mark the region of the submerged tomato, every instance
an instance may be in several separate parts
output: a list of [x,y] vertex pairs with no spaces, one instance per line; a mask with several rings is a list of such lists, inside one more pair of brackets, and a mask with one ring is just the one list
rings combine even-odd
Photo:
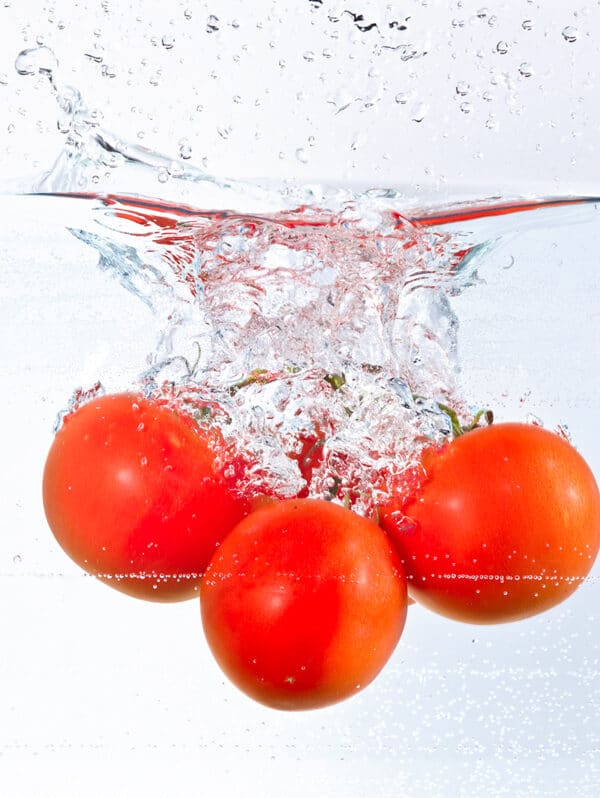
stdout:
[[396,546],[406,571],[412,597],[431,609],[455,619],[473,623],[493,623],[524,618],[546,610],[567,598],[590,572],[600,545],[600,495],[593,475],[580,454],[564,439],[538,426],[506,422],[478,429],[462,435],[436,453],[429,450],[424,456],[424,480],[414,495],[390,502],[379,510],[380,523]]
[[214,555],[201,586],[201,609],[204,629],[214,656],[226,675],[244,692],[260,702],[279,709],[306,709],[320,707],[348,698],[371,682],[388,660],[400,637],[406,618],[406,580],[394,549],[377,525],[345,509],[322,500],[294,499],[268,505],[250,514],[227,536]]
[[113,587],[136,597],[162,601],[182,600],[197,595],[200,578],[218,544],[247,511],[246,504],[227,487],[215,463],[215,453],[221,439],[216,431],[202,431],[193,420],[164,406],[132,394],[119,394],[97,398],[82,406],[66,418],[51,447],[44,470],[43,495],[47,520],[57,540],[69,556],[85,570]]

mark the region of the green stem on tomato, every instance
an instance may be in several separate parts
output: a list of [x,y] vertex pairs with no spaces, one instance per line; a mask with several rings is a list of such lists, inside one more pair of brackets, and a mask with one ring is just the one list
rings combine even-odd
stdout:
[[456,411],[448,406],[441,403],[437,403],[438,408],[449,417],[451,424],[453,436],[457,437],[465,433],[473,430],[480,426],[481,419],[484,418],[487,425],[493,424],[493,412],[488,409],[479,410],[475,415],[469,424],[463,425],[458,417]]
[[331,374],[327,373],[323,379],[335,390],[337,390],[344,386],[346,382],[345,375],[342,373],[335,373]]

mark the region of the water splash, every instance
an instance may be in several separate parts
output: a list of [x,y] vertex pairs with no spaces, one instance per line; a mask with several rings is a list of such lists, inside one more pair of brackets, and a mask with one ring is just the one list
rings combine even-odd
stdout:
[[[412,196],[398,190],[382,189],[361,192],[320,186],[266,185],[213,177],[199,168],[123,140],[103,128],[78,91],[59,81],[57,60],[47,47],[23,51],[14,64],[19,74],[45,76],[63,114],[58,125],[65,133],[65,146],[52,168],[31,187],[36,197],[21,198],[28,208],[55,218],[99,253],[99,265],[155,311],[160,335],[136,386],[148,394],[161,393],[205,423],[208,417],[221,428],[235,460],[240,453],[245,466],[237,476],[243,487],[289,495],[325,496],[368,512],[381,489],[413,463],[422,447],[450,435],[450,422],[438,404],[450,405],[466,415],[472,410],[458,390],[457,319],[450,300],[478,280],[477,268],[481,258],[504,232],[514,229],[513,214],[519,214],[521,228],[529,210],[557,211],[567,218],[569,206],[596,208],[594,199],[491,201],[448,208],[418,208]],[[73,397],[77,403],[101,389],[100,384]],[[181,159],[190,160],[189,143],[179,142]],[[148,199],[159,182],[163,201]]]

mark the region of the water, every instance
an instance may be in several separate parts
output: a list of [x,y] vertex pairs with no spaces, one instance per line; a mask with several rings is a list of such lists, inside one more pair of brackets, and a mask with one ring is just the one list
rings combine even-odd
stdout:
[[[77,90],[60,82],[57,59],[45,46],[21,51],[14,65],[19,74],[45,77],[61,111],[59,126],[66,134],[65,148],[52,169],[19,204],[20,214],[49,214],[100,255],[99,266],[150,307],[157,318],[159,337],[135,386],[151,394],[169,389],[190,412],[210,405],[232,449],[240,451],[250,466],[242,478],[245,489],[346,500],[351,489],[359,498],[356,511],[369,512],[378,499],[376,488],[385,474],[400,474],[414,461],[425,442],[442,440],[452,429],[440,403],[468,416],[480,409],[476,395],[466,400],[459,391],[458,319],[449,301],[476,283],[478,265],[503,232],[497,219],[553,211],[562,224],[574,214],[579,222],[595,212],[595,198],[476,203],[462,208],[407,210],[407,198],[394,190],[358,192],[315,186],[270,187],[223,180],[118,139],[102,127]],[[305,486],[297,460],[288,457],[305,439],[325,437],[319,466]],[[186,193],[187,205],[137,196],[152,179],[170,187],[170,198]],[[133,194],[129,197],[107,190],[126,179]],[[469,237],[467,224],[479,220],[485,227]],[[516,226],[512,217],[504,230]]]
[[[127,600],[83,577],[53,549],[36,499],[38,476],[55,417],[76,390],[128,389],[169,392],[189,410],[210,402],[232,443],[250,451],[264,481],[283,494],[302,488],[294,461],[285,455],[294,436],[326,425],[328,432],[324,461],[309,488],[313,496],[331,493],[331,476],[338,478],[336,500],[343,501],[343,485],[357,485],[364,511],[379,468],[404,468],[424,441],[448,435],[448,422],[435,403],[450,403],[466,415],[490,405],[500,418],[535,414],[549,426],[564,425],[599,473],[594,325],[578,323],[597,314],[598,281],[593,257],[599,233],[594,198],[559,200],[483,199],[441,209],[394,190],[364,192],[320,186],[267,186],[222,179],[117,138],[102,128],[77,91],[59,83],[52,53],[43,49],[18,57],[18,71],[41,74],[59,103],[66,144],[54,166],[24,194],[1,197],[5,231],[4,317],[12,320],[7,337],[6,415],[28,412],[28,459],[22,458],[6,482],[20,506],[5,545],[3,585],[6,605],[21,607],[15,627],[3,619],[20,656],[7,660],[5,681],[17,687],[2,699],[8,723],[2,742],[3,757],[18,764],[34,754],[49,763],[47,773],[80,756],[94,764],[106,757],[124,767],[159,756],[172,770],[192,758],[220,771],[202,778],[207,789],[230,795],[238,779],[229,758],[257,794],[297,791],[319,781],[330,795],[362,794],[366,779],[383,796],[401,788],[415,795],[468,794],[565,794],[574,777],[590,797],[599,779],[597,579],[591,579],[568,603],[547,616],[507,627],[473,631],[414,608],[400,647],[376,686],[347,704],[293,720],[249,704],[223,682],[199,640],[196,608],[150,608]],[[8,425],[9,451],[23,446],[23,429]],[[47,673],[62,674],[61,689],[48,696]],[[31,662],[27,687],[18,678],[23,661]],[[146,651],[143,676],[131,665]],[[31,319],[26,309],[37,296],[38,315]]]

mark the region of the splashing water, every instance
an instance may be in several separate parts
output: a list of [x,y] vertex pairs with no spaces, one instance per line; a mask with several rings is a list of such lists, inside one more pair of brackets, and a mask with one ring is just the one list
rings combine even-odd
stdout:
[[[66,134],[65,147],[52,170],[32,187],[35,195],[21,198],[35,214],[41,207],[100,253],[99,264],[154,310],[159,321],[160,337],[136,388],[150,395],[163,394],[204,422],[219,424],[234,456],[241,453],[247,468],[238,477],[244,489],[326,497],[343,503],[352,495],[356,510],[368,513],[382,486],[411,466],[423,445],[450,435],[450,420],[437,403],[452,406],[465,416],[477,409],[463,400],[458,389],[457,319],[449,300],[477,281],[478,258],[501,232],[501,219],[512,212],[582,203],[578,200],[486,204],[438,211],[410,211],[407,197],[391,190],[358,192],[320,187],[264,186],[214,178],[199,169],[120,140],[100,127],[99,114],[88,109],[78,91],[59,82],[56,58],[47,47],[22,51],[14,65],[21,75],[45,75],[62,111],[58,127]],[[448,224],[495,217],[493,236],[452,231]],[[142,199],[159,178],[166,201]],[[77,391],[70,407],[103,390],[100,383],[90,391]],[[302,463],[308,447],[319,447],[308,474]],[[136,194],[123,196],[123,185]],[[193,204],[180,204],[184,194]]]

